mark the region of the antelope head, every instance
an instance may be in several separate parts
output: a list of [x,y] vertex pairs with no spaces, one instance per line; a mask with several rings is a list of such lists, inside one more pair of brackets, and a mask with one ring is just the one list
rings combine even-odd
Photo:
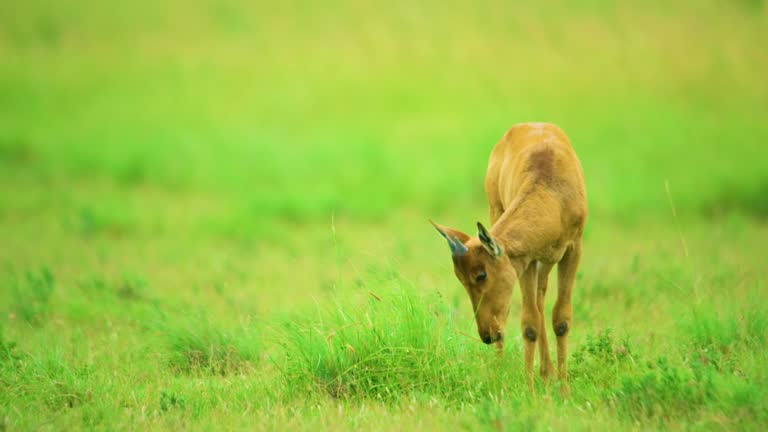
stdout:
[[451,253],[455,274],[464,287],[470,298],[480,338],[486,344],[496,343],[500,348],[503,340],[506,321],[509,313],[509,308],[514,285],[517,279],[517,275],[508,256],[504,252],[503,246],[496,241],[480,222],[477,223],[478,235],[474,237],[457,230],[442,226],[430,221],[440,234],[447,240]]

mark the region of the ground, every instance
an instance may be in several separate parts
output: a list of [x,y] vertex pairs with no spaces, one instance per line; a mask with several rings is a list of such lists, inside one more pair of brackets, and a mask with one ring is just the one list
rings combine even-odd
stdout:
[[[768,240],[768,54],[768,13],[762,2],[696,2],[695,14],[687,1],[634,4],[599,1],[509,7],[500,2],[471,6],[394,2],[374,6],[335,1],[320,6],[298,1],[269,5],[228,2],[134,2],[119,7],[83,0],[68,5],[46,2],[0,5],[0,313],[0,430],[157,429],[490,429],[494,430],[763,429],[768,422],[767,308],[764,246]],[[485,165],[492,146],[513,123],[530,120],[555,122],[569,135],[584,167],[590,209],[582,262],[574,291],[574,317],[570,343],[571,397],[561,398],[557,381],[536,380],[535,396],[524,385],[518,325],[519,290],[515,290],[505,352],[501,358],[477,339],[468,298],[453,275],[448,247],[427,221],[431,219],[467,231],[488,217],[483,191]],[[556,287],[553,275],[546,311],[547,325]]]

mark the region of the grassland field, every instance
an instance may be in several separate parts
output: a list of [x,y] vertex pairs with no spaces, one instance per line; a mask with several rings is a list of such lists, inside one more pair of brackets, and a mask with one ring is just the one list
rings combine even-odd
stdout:
[[[0,2],[0,430],[764,430],[768,424],[768,315],[765,247],[768,236],[768,11],[763,1],[546,1],[533,3],[485,2],[322,2],[148,1]],[[590,208],[583,257],[574,292],[574,325],[570,340],[571,397],[561,398],[557,383],[536,382],[536,397],[525,386],[517,325],[519,289],[515,290],[504,355],[499,357],[477,339],[469,300],[453,273],[446,244],[427,223],[428,218],[470,232],[476,221],[488,222],[482,181],[491,147],[511,124],[531,120],[557,123],[569,135],[585,169]],[[550,292],[545,322],[555,296]]]

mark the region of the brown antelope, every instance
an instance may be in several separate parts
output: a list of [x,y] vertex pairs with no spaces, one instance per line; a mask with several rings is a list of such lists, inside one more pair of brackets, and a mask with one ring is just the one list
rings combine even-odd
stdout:
[[572,326],[571,293],[582,250],[582,237],[587,215],[586,195],[581,165],[566,135],[555,125],[543,123],[524,123],[513,126],[495,146],[491,153],[485,181],[485,189],[489,203],[491,229],[487,230],[481,223],[477,222],[478,236],[472,237],[462,232],[433,223],[450,245],[455,274],[468,292],[473,308],[480,337],[485,344],[495,343],[498,350],[503,350],[504,332],[514,285],[519,279],[522,293],[521,325],[524,347],[525,372],[529,387],[533,391],[533,365],[535,348],[538,342],[540,357],[540,376],[546,380],[551,374],[552,368],[544,322],[544,303],[549,273],[555,263],[558,267],[558,294],[552,313],[552,325],[557,341],[557,361],[562,393],[568,394],[567,369],[567,338]]

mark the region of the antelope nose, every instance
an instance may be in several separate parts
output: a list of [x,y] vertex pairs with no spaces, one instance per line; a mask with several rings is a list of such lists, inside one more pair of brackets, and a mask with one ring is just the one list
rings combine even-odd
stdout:
[[502,339],[503,337],[502,333],[500,331],[495,334],[495,335],[491,336],[491,334],[488,334],[482,335],[482,341],[486,344],[491,344],[496,342]]

